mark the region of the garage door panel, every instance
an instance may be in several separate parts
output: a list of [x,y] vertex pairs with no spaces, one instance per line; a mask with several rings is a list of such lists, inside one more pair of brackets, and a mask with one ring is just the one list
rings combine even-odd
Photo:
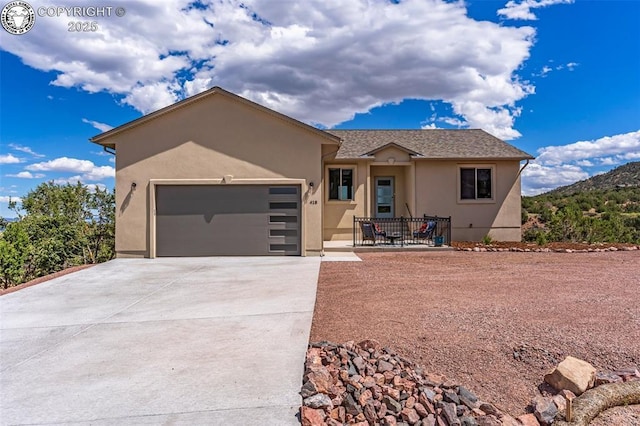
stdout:
[[[156,252],[158,256],[256,255],[265,255],[300,254],[300,196],[299,187],[277,187],[269,186],[246,186],[242,185],[224,186],[167,185],[156,187]],[[293,188],[296,195],[280,193],[291,192]]]

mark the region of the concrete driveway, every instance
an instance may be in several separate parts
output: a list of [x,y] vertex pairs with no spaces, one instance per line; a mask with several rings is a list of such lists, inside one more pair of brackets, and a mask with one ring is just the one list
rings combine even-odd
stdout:
[[217,258],[118,259],[0,297],[0,424],[64,424],[119,425],[127,424],[242,425],[298,425],[296,414],[301,402],[299,391],[314,305],[320,258]]

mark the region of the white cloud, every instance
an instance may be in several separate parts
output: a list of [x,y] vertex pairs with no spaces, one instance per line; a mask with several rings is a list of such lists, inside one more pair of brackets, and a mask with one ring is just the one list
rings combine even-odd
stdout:
[[22,201],[23,200],[19,197],[13,196],[6,196],[2,195],[4,196],[0,196],[0,202],[3,203],[7,203],[11,201],[18,202],[18,203]]
[[537,157],[523,172],[523,194],[532,195],[551,190],[559,186],[568,185],[602,172],[593,168],[605,166],[612,167],[631,161],[640,159],[640,130],[633,132],[604,137],[590,141],[581,141],[565,145],[551,146],[540,148]]
[[89,191],[91,193],[95,193],[98,189],[102,191],[103,191],[107,188],[106,185],[97,183],[99,184],[89,184],[85,185]]
[[82,121],[83,122],[91,125],[102,132],[105,132],[110,130],[114,127],[104,123],[103,123],[86,119],[87,118],[83,118]]
[[533,195],[549,191],[557,187],[571,184],[589,177],[589,173],[578,166],[572,165],[546,166],[535,162],[523,170],[523,195]]
[[193,7],[191,0],[169,0],[161,2],[147,0],[128,4],[126,17],[100,20],[100,31],[79,37],[67,32],[65,20],[42,17],[27,37],[6,37],[0,40],[1,47],[19,56],[26,64],[42,70],[59,72],[53,84],[65,87],[78,87],[89,92],[105,91],[120,95],[122,101],[146,113],[217,85],[305,122],[331,127],[381,105],[396,103],[405,99],[440,100],[451,105],[455,113],[471,126],[485,129],[497,136],[507,139],[521,136],[513,127],[517,102],[535,91],[532,85],[519,78],[517,72],[530,54],[535,32],[530,26],[514,27],[469,18],[464,3],[439,0],[405,0],[401,2],[358,0],[345,2],[338,0],[214,0],[198,2],[206,7]]
[[450,125],[460,127],[467,126],[465,125],[469,124],[464,121],[457,118],[451,117],[444,117],[446,118],[441,118],[440,121],[444,122]]
[[11,154],[2,154],[4,155],[0,155],[0,164],[14,164],[19,163],[22,161],[20,159],[16,157]]
[[552,71],[552,68],[548,66],[543,66],[543,67],[540,73],[540,76],[545,77],[546,77],[547,74]]
[[28,171],[23,171],[16,174],[11,174],[5,175],[8,177],[12,177],[28,179],[32,179],[41,178],[45,177],[45,174],[38,173],[34,174]]
[[144,114],[154,111],[177,102],[179,99],[180,86],[174,83],[164,82],[159,82],[151,84],[135,86],[124,99],[124,103],[132,105]]
[[430,123],[428,124],[424,124],[420,127],[423,129],[436,129],[438,128],[435,123]]
[[[543,66],[539,73],[534,73],[532,76],[545,78],[550,72],[555,71],[560,71],[565,69],[569,71],[574,71],[579,64],[574,62],[570,62],[565,65],[561,64],[561,65],[552,66],[546,65]],[[548,62],[553,62],[552,60]]]
[[66,184],[70,184],[74,185],[80,182],[81,183],[82,182],[82,178],[80,175],[78,175],[74,176],[61,178],[57,178],[53,180],[53,183],[56,184],[62,185]]
[[574,2],[574,0],[519,0],[521,1],[512,0],[507,2],[504,8],[498,10],[497,14],[508,19],[531,20],[537,20],[536,15],[530,10],[545,7],[557,4],[570,4]]
[[637,153],[640,152],[640,130],[629,133],[603,137],[592,141],[581,141],[562,146],[549,146],[538,149],[539,154],[536,161],[548,165],[559,165],[565,163],[575,162],[581,160],[602,158],[611,156],[617,159],[618,164],[626,160],[630,160],[636,157]]
[[45,171],[64,172],[79,173],[80,175],[69,179],[85,181],[98,181],[107,178],[115,177],[115,169],[111,166],[97,166],[91,161],[87,160],[83,160],[72,158],[62,157],[50,161],[32,164],[24,168],[30,171]]
[[34,152],[30,147],[24,146],[17,144],[12,144],[14,143],[7,145],[14,150],[26,153],[35,157],[45,157],[45,155]]

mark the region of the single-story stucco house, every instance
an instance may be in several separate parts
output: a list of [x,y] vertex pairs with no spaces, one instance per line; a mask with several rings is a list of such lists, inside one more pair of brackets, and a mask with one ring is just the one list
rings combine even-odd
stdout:
[[380,218],[427,214],[451,217],[451,240],[479,240],[488,234],[495,240],[520,241],[521,199],[520,162],[532,156],[481,130],[320,130],[219,88],[214,88],[93,137],[91,141],[116,154],[116,252],[119,257],[191,256],[206,255],[317,255],[323,252],[323,241],[352,239],[355,216]]

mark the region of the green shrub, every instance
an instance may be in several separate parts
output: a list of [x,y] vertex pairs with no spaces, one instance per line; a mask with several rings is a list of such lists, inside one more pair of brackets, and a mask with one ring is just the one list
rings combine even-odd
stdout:
[[103,262],[114,257],[115,215],[115,202],[114,193],[104,190],[97,190],[91,193],[84,185],[60,185],[49,182],[40,185],[25,196],[22,202],[22,209],[18,210],[15,205],[11,206],[19,217],[19,221],[8,223],[0,236],[0,263],[2,282],[4,288],[14,285],[75,265]]

